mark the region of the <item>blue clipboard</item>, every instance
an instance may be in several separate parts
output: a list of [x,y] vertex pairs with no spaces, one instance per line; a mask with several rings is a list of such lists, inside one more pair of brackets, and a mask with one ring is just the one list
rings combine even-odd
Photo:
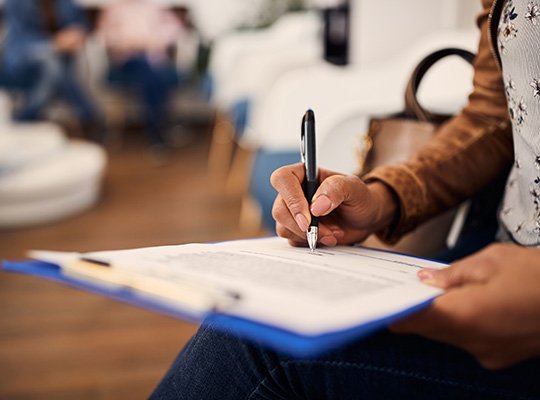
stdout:
[[3,261],[2,266],[4,271],[26,274],[43,278],[139,307],[191,322],[204,322],[210,324],[217,329],[232,333],[242,338],[270,348],[278,352],[301,358],[310,358],[344,346],[362,338],[430,305],[433,299],[421,303],[395,314],[344,330],[316,335],[304,335],[259,322],[217,312],[212,312],[197,314],[160,302],[125,289],[113,288],[63,275],[59,266],[41,261],[32,260],[17,262]]

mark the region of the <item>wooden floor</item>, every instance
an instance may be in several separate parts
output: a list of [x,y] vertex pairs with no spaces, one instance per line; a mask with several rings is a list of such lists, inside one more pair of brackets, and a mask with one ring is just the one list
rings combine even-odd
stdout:
[[[194,325],[32,277],[0,272],[0,399],[142,399],[147,397],[182,347],[196,329]],[[219,186],[206,178],[206,158],[208,150],[208,134],[203,132],[189,146],[175,149],[167,166],[155,167],[149,159],[142,139],[135,136],[119,150],[111,151],[101,202],[92,210],[51,225],[8,231],[0,231],[0,259],[22,259],[27,250],[34,248],[71,251],[85,251],[195,242],[204,242],[238,238],[254,234],[238,232],[237,224],[240,202],[238,198],[225,196]]]

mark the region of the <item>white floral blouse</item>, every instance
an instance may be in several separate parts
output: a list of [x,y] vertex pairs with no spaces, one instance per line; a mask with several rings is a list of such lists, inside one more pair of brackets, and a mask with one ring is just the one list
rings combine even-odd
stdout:
[[540,0],[507,0],[503,8],[498,28],[498,46],[503,68],[503,74],[510,117],[513,127],[515,162],[508,180],[500,218],[508,233],[520,244],[536,246],[540,245]]

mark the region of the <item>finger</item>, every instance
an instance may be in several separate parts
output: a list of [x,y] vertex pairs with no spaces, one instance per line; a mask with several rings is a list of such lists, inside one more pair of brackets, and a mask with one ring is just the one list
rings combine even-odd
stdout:
[[488,258],[481,254],[477,254],[461,260],[442,270],[426,269],[419,271],[418,276],[423,282],[431,285],[445,289],[471,284],[479,284],[486,283],[493,275],[496,267],[494,263],[490,262]]
[[[288,239],[290,244],[294,246],[306,246],[307,242],[306,233],[299,235],[280,224],[276,224],[276,233],[281,237]],[[318,237],[318,243],[325,246],[330,247],[334,247],[340,243],[340,238],[335,236],[328,228],[323,230],[324,234]]]
[[323,216],[327,215],[342,204],[347,202],[353,199],[357,200],[361,199],[364,194],[367,193],[367,189],[360,179],[354,176],[332,175],[323,181],[314,196],[311,206],[311,212],[316,216]]
[[[304,234],[300,236],[294,232],[279,224],[276,224],[276,233],[281,237],[288,239],[290,245],[297,247],[303,247],[307,246],[307,242],[306,235]],[[328,247],[332,247],[338,245],[338,238],[330,234],[323,236],[318,238],[318,242],[323,245]]]
[[281,236],[279,231],[277,229],[278,225],[300,237],[305,237],[305,233],[307,230],[308,224],[307,220],[302,220],[303,216],[299,216],[295,219],[288,208],[280,194],[279,193],[274,201],[274,204],[272,210],[272,216],[276,222],[276,232]]
[[276,189],[299,228],[303,232],[307,231],[311,217],[308,202],[305,197],[301,184],[304,178],[304,169],[303,164],[299,163],[293,165],[282,167],[273,172],[270,179],[272,186]]
[[345,235],[345,231],[339,226],[334,224],[329,224],[328,227],[334,237],[339,240],[344,238],[346,234]]
[[306,236],[306,234],[304,233],[299,234],[289,229],[285,226],[279,223],[276,223],[276,231],[277,235],[283,238],[287,239],[291,242],[298,244],[303,243],[301,244],[307,243]]
[[474,265],[455,264],[442,270],[424,269],[418,272],[418,276],[422,282],[434,286],[444,289],[448,289],[469,284],[481,284],[487,282],[491,274],[486,266]]
[[[280,195],[278,195],[275,200],[272,211],[272,215],[277,224],[283,225],[286,228],[300,237],[305,237],[307,229],[302,231],[297,222],[293,217]],[[325,223],[319,222],[319,238],[322,238],[326,236],[333,236],[339,239],[343,237],[344,233],[342,229],[336,226],[327,226]]]

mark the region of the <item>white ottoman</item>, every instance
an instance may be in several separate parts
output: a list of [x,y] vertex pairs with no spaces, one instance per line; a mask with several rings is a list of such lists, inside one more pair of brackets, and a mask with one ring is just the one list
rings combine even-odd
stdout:
[[54,124],[45,122],[41,123],[16,124],[10,123],[0,123],[0,177],[13,172],[21,168],[50,159],[59,155],[64,151],[67,141],[60,127]]
[[101,182],[106,162],[106,156],[104,150],[96,144],[80,141],[70,141],[64,144],[63,149],[54,155],[18,168],[9,173],[0,175],[0,228],[12,228],[52,222],[77,213],[90,207],[97,201],[100,191]]

